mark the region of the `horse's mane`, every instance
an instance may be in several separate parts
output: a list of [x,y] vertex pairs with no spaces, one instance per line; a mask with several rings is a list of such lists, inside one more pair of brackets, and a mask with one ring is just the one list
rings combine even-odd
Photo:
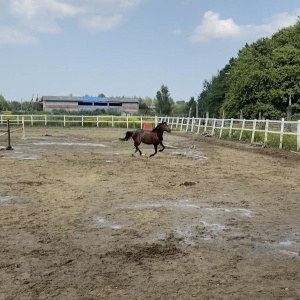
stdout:
[[153,130],[152,128],[152,132],[157,132],[160,127],[164,124],[165,124],[165,122],[161,122],[163,123],[159,123]]

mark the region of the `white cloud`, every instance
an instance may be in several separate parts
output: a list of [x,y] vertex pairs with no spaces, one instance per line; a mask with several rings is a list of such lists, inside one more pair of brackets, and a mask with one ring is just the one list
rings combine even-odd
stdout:
[[178,35],[178,36],[182,34],[182,29],[180,28],[176,28],[173,32],[174,35]]
[[80,23],[82,27],[87,29],[94,30],[105,30],[110,29],[117,26],[122,20],[123,18],[121,14],[117,14],[109,17],[101,16],[102,15],[90,16],[90,17],[86,19],[82,19]]
[[62,31],[60,22],[67,19],[72,20],[85,29],[92,30],[108,30],[119,25],[124,19],[126,15],[145,0],[7,0],[4,2],[0,3],[0,18],[5,21],[1,23],[7,28],[2,30],[1,36],[10,36],[10,39],[6,38],[0,43],[11,43],[15,36],[15,43],[23,43],[32,41],[32,37],[22,34],[23,31],[47,33],[54,34]]
[[214,39],[234,39],[253,40],[265,36],[269,36],[274,33],[279,29],[294,24],[299,14],[299,10],[292,14],[284,13],[275,15],[269,19],[267,23],[259,25],[237,25],[232,18],[225,19],[221,19],[218,13],[212,12],[214,11],[209,11],[204,14],[202,22],[196,27],[192,36],[190,36],[189,41],[193,43],[203,42],[208,41]]
[[34,44],[36,43],[36,39],[34,37],[27,35],[16,29],[11,28],[3,26],[1,26],[0,29],[0,45],[7,45],[24,44],[28,45],[29,44]]
[[82,12],[82,8],[66,3],[62,1],[52,0],[11,0],[11,12],[25,18],[33,18],[41,14],[46,14],[51,16],[55,16],[56,18],[69,17],[73,17]]

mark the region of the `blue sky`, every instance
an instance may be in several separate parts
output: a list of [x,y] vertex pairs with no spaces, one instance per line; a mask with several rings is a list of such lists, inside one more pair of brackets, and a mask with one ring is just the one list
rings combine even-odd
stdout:
[[300,14],[300,0],[262,0],[258,1],[242,0],[0,0],[0,92],[7,100],[26,101],[38,95],[65,96],[72,94],[76,96],[88,95],[93,96],[103,93],[108,97],[124,96],[129,97],[155,97],[162,84],[167,85],[174,101],[183,100],[187,101],[202,92],[204,79],[208,80],[228,63],[230,57],[236,57],[239,50],[247,43],[251,43],[262,37],[270,36],[281,28],[294,24]]

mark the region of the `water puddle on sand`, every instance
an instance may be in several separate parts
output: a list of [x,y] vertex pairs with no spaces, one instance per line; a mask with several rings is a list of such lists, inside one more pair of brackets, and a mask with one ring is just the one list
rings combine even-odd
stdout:
[[0,196],[0,203],[3,203],[11,201],[13,198],[14,197],[8,196]]
[[109,221],[105,219],[106,218],[99,216],[97,216],[93,218],[93,220],[95,224],[104,228],[119,229],[123,227],[123,226],[120,225]]
[[274,243],[273,243],[266,241],[262,244],[266,247],[274,251],[282,254],[300,258],[300,245],[299,240],[283,239],[285,240],[278,241]]
[[285,246],[292,246],[293,242],[289,240],[287,240],[279,242],[280,245]]
[[2,158],[5,159],[11,159],[28,160],[36,160],[42,158],[38,155],[30,154],[25,154],[22,150],[28,150],[30,149],[26,147],[22,147],[22,148],[19,146],[15,147],[14,145],[13,150],[11,150],[3,152],[3,154]]
[[251,211],[246,209],[240,208],[204,208],[209,211],[216,212],[221,211],[227,213],[238,213],[244,216],[249,217],[249,218],[254,216],[254,213]]
[[227,228],[226,227],[222,225],[215,223],[210,223],[203,221],[200,222],[205,226],[205,229],[206,227],[208,231],[214,232],[218,232],[223,230]]
[[4,159],[11,159],[28,160],[37,160],[41,158],[39,155],[34,155],[24,154],[24,153],[20,151],[16,151],[12,150],[12,151],[7,152],[1,157]]
[[187,200],[181,200],[178,202],[168,201],[152,203],[148,203],[135,205],[129,208],[136,209],[144,209],[159,208],[163,207],[164,208],[178,208],[185,209],[183,208],[200,209],[201,207],[201,206],[189,203]]
[[208,158],[204,156],[203,153],[199,152],[187,151],[189,152],[184,152],[174,151],[176,152],[172,152],[171,155],[176,156],[182,156],[195,159],[196,160],[204,160]]
[[107,146],[103,144],[85,143],[81,143],[63,142],[35,142],[37,143],[32,143],[32,145],[41,146],[62,145],[60,146],[86,146],[103,147],[107,147]]

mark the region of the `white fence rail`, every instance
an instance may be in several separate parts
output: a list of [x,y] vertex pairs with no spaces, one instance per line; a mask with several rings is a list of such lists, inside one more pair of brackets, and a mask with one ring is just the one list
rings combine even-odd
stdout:
[[217,138],[225,138],[239,140],[250,140],[251,143],[259,142],[266,146],[269,143],[271,139],[278,139],[278,147],[282,150],[285,140],[288,140],[287,136],[291,136],[292,141],[288,143],[293,143],[297,146],[295,150],[300,151],[300,120],[296,121],[287,121],[283,119],[279,121],[273,120],[261,120],[231,119],[200,118],[176,118],[167,118],[167,120],[172,129],[183,131],[188,131],[196,133],[201,133],[205,132]]
[[22,125],[23,119],[25,126],[45,125],[64,126],[91,126],[104,127],[104,126],[128,128],[143,128],[144,124],[151,123],[154,127],[163,120],[167,121],[172,130],[191,132],[201,134],[205,131],[212,136],[219,138],[225,138],[239,140],[248,140],[252,143],[259,142],[266,145],[275,139],[279,149],[284,148],[284,145],[292,142],[295,146],[295,150],[300,151],[300,121],[272,120],[257,120],[235,119],[196,118],[174,117],[168,117],[128,116],[93,116],[55,115],[0,115],[0,124],[6,124],[9,119],[11,124]]

